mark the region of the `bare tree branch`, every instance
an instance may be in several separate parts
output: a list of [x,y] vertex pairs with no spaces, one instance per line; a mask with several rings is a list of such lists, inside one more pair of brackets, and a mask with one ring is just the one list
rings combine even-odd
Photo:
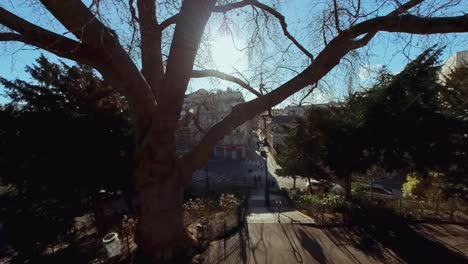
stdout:
[[425,0],[411,0],[403,4],[398,6],[395,10],[388,14],[388,16],[392,16],[396,15],[401,14],[414,7],[422,3]]
[[[398,6],[399,7],[387,15],[387,17],[396,16],[418,5],[424,1],[425,0],[411,0],[402,5]],[[360,39],[355,41],[356,48],[359,48],[364,46],[377,34],[377,30],[373,30],[375,31],[368,32],[365,36]]]
[[[184,95],[189,81],[192,74],[192,70],[199,43],[203,33],[206,24],[216,2],[216,0],[201,0],[199,1],[184,1],[179,14],[179,18],[177,22],[171,47],[169,54],[164,81],[164,85],[159,93],[161,99],[160,106],[163,112],[170,118],[178,119],[182,106]],[[175,104],[173,98],[178,98]]]
[[[80,0],[69,0],[65,1],[57,0],[40,0],[43,4],[52,14],[56,18],[83,43],[99,50],[113,59],[96,67],[106,79],[110,81],[113,86],[120,89],[127,99],[129,103],[132,115],[135,119],[136,127],[148,127],[152,115],[156,109],[156,102],[150,87],[141,74],[138,68],[125,50],[120,44],[117,37],[113,31],[108,28],[100,21],[94,15]],[[143,131],[134,131],[138,135]]]
[[233,108],[232,112],[221,121],[212,127],[198,145],[188,154],[182,158],[186,161],[191,162],[193,167],[196,168],[203,165],[204,157],[208,155],[214,144],[230,131],[244,122],[267,109],[276,105],[286,98],[297,92],[307,85],[317,82],[319,80],[338,64],[343,57],[350,51],[357,48],[354,38],[365,33],[383,30],[392,32],[398,29],[404,32],[410,32],[416,34],[431,34],[453,32],[468,32],[468,16],[440,18],[423,18],[411,16],[404,16],[405,25],[400,25],[394,22],[400,17],[384,17],[370,20],[371,22],[364,22],[353,27],[334,38],[305,70],[273,91],[263,96],[242,104],[240,104]]
[[[157,7],[154,0],[137,0],[139,26],[142,37],[142,56],[143,74],[120,43],[116,33],[104,24],[105,18],[94,13],[99,11],[99,0],[93,0],[94,7],[90,10],[81,0],[40,0],[49,12],[69,31],[77,38],[71,39],[31,24],[0,7],[0,24],[10,29],[0,34],[0,41],[19,41],[45,49],[61,56],[81,62],[88,62],[108,80],[114,88],[120,89],[128,101],[135,138],[135,166],[134,173],[135,185],[140,208],[136,239],[143,257],[158,263],[168,262],[179,253],[186,249],[187,234],[184,228],[182,203],[184,185],[190,182],[193,170],[202,166],[207,160],[216,143],[241,124],[266,111],[271,115],[271,108],[309,85],[315,84],[338,65],[347,54],[366,44],[380,31],[420,34],[431,34],[457,32],[468,32],[468,16],[436,18],[421,17],[404,14],[409,8],[422,2],[422,0],[412,0],[402,5],[396,0],[397,10],[384,17],[369,18],[379,13],[358,14],[361,8],[359,0],[356,6],[334,1],[337,21],[338,35],[333,28],[333,13],[326,11],[324,17],[327,23],[322,25],[324,34],[329,40],[316,58],[296,40],[288,30],[285,18],[274,8],[255,0],[218,1],[229,4],[216,6],[216,0],[172,0],[163,2],[175,4],[176,9],[181,4],[180,13],[159,24],[156,18]],[[264,94],[250,101],[233,106],[231,112],[220,121],[208,129],[202,124],[206,133],[198,144],[186,155],[178,158],[176,150],[176,130],[179,125],[188,122],[188,116],[179,121],[189,80],[192,76],[199,77],[212,76],[236,83],[249,90],[251,84],[236,77],[214,71],[193,71],[194,62],[206,24],[212,12],[224,12],[249,5],[254,10],[253,17],[279,21],[284,36],[312,61],[309,66],[281,85],[271,85],[263,79],[263,74],[273,76],[269,66],[264,69],[264,61],[260,64],[259,94]],[[166,53],[165,45],[161,45],[162,30],[175,22],[175,28],[170,48],[165,70],[163,69],[161,49]],[[136,20],[135,10],[132,10],[134,0],[117,0],[127,12],[127,1],[130,6],[130,15]],[[260,39],[259,34],[265,33],[275,42],[268,28],[254,31],[252,39]],[[378,3],[386,7],[390,1],[385,0]],[[199,120],[198,115],[193,118],[196,127]],[[299,56],[293,55],[289,60],[297,60]],[[266,63],[277,66],[273,60]],[[350,10],[340,11],[339,6]],[[350,20],[340,18],[348,15]],[[246,21],[247,25],[257,21]]]
[[2,37],[0,41],[17,41],[43,49],[62,57],[77,61],[94,67],[100,62],[104,62],[110,59],[97,49],[55,33],[35,25],[11,13],[5,9],[0,7],[0,24],[1,24],[10,29],[19,33],[2,33]]
[[334,6],[333,10],[335,25],[336,29],[338,33],[341,33],[340,25],[339,20],[338,9],[337,0],[333,0],[333,6]]
[[191,78],[193,78],[214,77],[235,83],[257,96],[261,96],[261,94],[247,83],[236,77],[216,70],[194,70],[193,69]]
[[313,84],[309,91],[307,91],[307,92],[300,100],[298,105],[301,106],[302,106],[304,100],[314,91],[318,84],[318,82],[314,83],[316,84]]
[[0,33],[0,41],[15,41],[24,42],[25,40],[21,35],[16,33],[12,33],[4,32],[5,33]]
[[[302,88],[308,84],[308,79],[314,76],[318,79],[325,74],[325,72],[320,76],[321,71],[312,72],[310,65],[307,69],[292,79],[273,91],[263,96],[242,104],[237,105],[233,108],[232,112],[221,121],[213,126],[206,134],[199,144],[187,155],[182,158],[190,163],[195,168],[201,166],[204,161],[204,156],[209,154],[210,151],[216,142],[220,140],[230,131],[244,122],[263,112],[264,110],[272,107]],[[319,60],[319,63],[323,63],[323,58],[319,56],[315,61]]]
[[[263,10],[269,13],[275,17],[279,22],[281,26],[283,33],[289,40],[293,42],[296,47],[307,56],[312,59],[314,58],[312,54],[297,41],[290,33],[287,28],[287,24],[283,15],[279,12],[273,8],[267,5],[255,0],[244,0],[242,1],[224,5],[216,6],[214,7],[213,12],[226,12],[235,9],[241,8],[250,5],[254,6]],[[161,28],[164,29],[172,24],[177,22],[178,13],[161,23]]]
[[135,0],[129,0],[128,5],[129,3],[129,8],[131,16],[131,18],[134,22],[138,22],[139,23],[140,21],[136,14],[136,11],[134,5],[133,7],[134,1]]
[[158,98],[158,90],[164,75],[163,64],[161,50],[161,31],[157,24],[156,11],[156,4],[154,0],[137,0],[138,11],[140,23],[142,63],[142,73],[149,84],[157,100]]
[[161,22],[159,25],[160,29],[163,30],[165,29],[171,25],[175,24],[177,22],[177,18],[178,14],[174,15]]
[[253,5],[264,10],[268,12],[272,15],[279,20],[282,29],[284,34],[290,41],[294,43],[296,47],[300,50],[308,57],[312,60],[314,59],[314,56],[306,49],[291,35],[287,29],[287,25],[285,19],[285,17],[280,13],[271,7],[269,6],[254,0]]
[[97,46],[105,46],[114,44],[116,37],[106,26],[99,21],[96,17],[81,1],[77,0],[62,1],[58,0],[41,0],[42,3],[52,15],[56,18],[72,33],[83,42]]
[[398,32],[416,34],[428,34],[447,33],[466,32],[468,29],[468,15],[453,17],[420,17],[412,15],[403,15],[399,16],[391,16],[379,17],[362,22],[343,32],[343,34],[352,37],[357,37],[363,34],[375,31]]
[[278,66],[278,68],[286,69],[293,72],[293,73],[298,74],[300,73],[296,70],[286,66]]

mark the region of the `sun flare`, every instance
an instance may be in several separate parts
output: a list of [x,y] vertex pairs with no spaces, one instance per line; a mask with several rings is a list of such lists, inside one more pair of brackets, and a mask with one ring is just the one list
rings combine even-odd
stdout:
[[244,52],[239,50],[239,45],[238,41],[234,44],[233,40],[228,36],[222,36],[215,39],[212,44],[211,53],[212,59],[215,66],[218,70],[225,72],[230,72],[234,70],[234,68],[239,68],[244,63],[245,59]]

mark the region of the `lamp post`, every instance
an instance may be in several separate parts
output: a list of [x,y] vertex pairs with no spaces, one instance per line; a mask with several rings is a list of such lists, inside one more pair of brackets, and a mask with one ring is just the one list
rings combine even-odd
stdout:
[[270,205],[269,192],[268,173],[268,169],[267,156],[268,158],[267,152],[269,145],[266,136],[261,144],[263,145],[263,150],[260,151],[261,156],[264,158],[265,158],[265,206],[269,207]]

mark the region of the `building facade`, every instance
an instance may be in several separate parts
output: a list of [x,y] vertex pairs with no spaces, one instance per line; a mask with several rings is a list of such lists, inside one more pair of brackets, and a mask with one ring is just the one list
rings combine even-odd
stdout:
[[287,115],[285,116],[273,116],[271,120],[270,129],[270,141],[272,144],[275,150],[278,151],[283,143],[288,131],[287,132],[288,128],[293,128],[297,125],[296,121],[298,116],[292,115]]
[[468,51],[462,51],[456,53],[449,57],[446,61],[442,66],[441,71],[441,79],[443,79],[447,76],[455,69],[463,66],[467,66],[468,68]]
[[[193,93],[186,95],[183,108],[181,115],[181,119],[185,118],[189,115],[192,117],[186,126],[179,129],[178,148],[184,151],[188,151],[199,142],[210,128],[227,116],[235,105],[245,102],[242,93],[228,88],[227,90],[219,90],[215,92],[211,92],[201,89]],[[250,133],[251,127],[250,122],[246,122],[233,130],[230,134],[225,136],[222,140],[218,142],[212,151],[211,158],[216,159],[230,159],[237,160],[245,158],[248,141],[248,137]]]
[[308,109],[322,109],[332,107],[339,107],[339,103],[335,102],[328,102],[330,103],[317,104],[301,106],[289,105],[282,109],[273,109],[276,111],[272,111],[272,116],[259,121],[259,126],[263,128],[263,137],[267,137],[268,141],[272,143],[272,150],[274,154],[281,151],[281,147],[288,132],[288,128],[294,128],[297,124],[297,118],[303,118],[306,116]]

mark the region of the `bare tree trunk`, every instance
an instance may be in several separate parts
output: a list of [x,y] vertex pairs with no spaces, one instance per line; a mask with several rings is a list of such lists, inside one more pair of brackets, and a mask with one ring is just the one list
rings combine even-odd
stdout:
[[193,244],[188,234],[184,224],[183,198],[184,186],[181,165],[176,162],[175,148],[166,145],[154,147],[157,152],[154,156],[150,150],[141,156],[135,174],[137,182],[136,185],[138,196],[138,202],[139,218],[136,233],[136,239],[139,249],[139,263],[186,263],[190,258],[190,250]]
[[293,190],[297,189],[296,188],[296,178],[298,177],[293,177]]
[[181,187],[175,189],[168,186],[173,186],[173,179],[164,184],[159,186],[155,186],[144,191],[140,192],[140,216],[137,227],[136,235],[137,243],[145,261],[143,263],[178,263],[187,258],[188,251],[192,245],[184,225],[184,214],[182,206],[183,191]]

